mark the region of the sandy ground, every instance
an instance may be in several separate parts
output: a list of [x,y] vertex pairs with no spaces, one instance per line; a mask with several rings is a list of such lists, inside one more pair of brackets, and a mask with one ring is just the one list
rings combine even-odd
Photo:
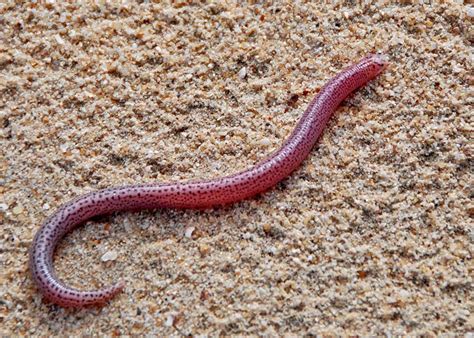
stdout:
[[[464,4],[420,5],[328,5],[309,3],[250,1],[248,6],[237,2],[202,4],[198,1],[174,1],[173,5],[141,3],[82,5],[47,3],[19,5],[7,1],[0,4],[0,52],[1,210],[0,335],[117,335],[122,334],[191,335],[416,334],[467,333],[474,328],[473,267],[472,141],[472,75],[473,10]],[[125,184],[215,177],[247,168],[277,149],[291,130],[313,96],[330,77],[371,51],[386,51],[392,63],[390,69],[343,104],[308,159],[293,175],[264,195],[225,208],[203,211],[161,210],[97,218],[63,239],[54,258],[59,277],[78,288],[96,288],[123,277],[127,284],[125,292],[103,307],[72,311],[44,302],[29,277],[27,263],[29,243],[44,219],[67,200],[92,190]]]

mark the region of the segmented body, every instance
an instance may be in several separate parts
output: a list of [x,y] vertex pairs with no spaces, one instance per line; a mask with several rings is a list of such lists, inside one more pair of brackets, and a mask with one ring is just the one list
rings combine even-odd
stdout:
[[119,211],[161,208],[205,208],[235,202],[255,195],[268,189],[287,176],[304,160],[311,150],[332,114],[347,95],[376,76],[385,68],[387,63],[385,57],[377,53],[367,57],[342,72],[326,84],[312,101],[299,121],[293,132],[280,148],[263,161],[249,169],[233,175],[208,180],[180,183],[162,183],[115,187],[86,194],[67,203],[45,221],[34,238],[30,253],[30,269],[35,283],[46,298],[59,305],[80,307],[87,305],[102,303],[110,299],[124,288],[124,284],[120,282],[110,287],[93,291],[80,291],[67,286],[56,277],[52,263],[53,256],[56,245],[63,236],[77,226],[93,216]]

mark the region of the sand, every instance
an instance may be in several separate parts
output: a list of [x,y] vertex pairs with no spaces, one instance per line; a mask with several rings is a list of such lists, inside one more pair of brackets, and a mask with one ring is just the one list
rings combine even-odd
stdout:
[[[463,334],[474,330],[473,282],[472,123],[473,8],[461,2],[438,4],[362,4],[329,5],[316,3],[250,1],[203,4],[199,1],[175,1],[171,4],[131,3],[72,4],[48,2],[21,4],[10,1],[0,3],[0,128],[1,135],[0,226],[0,335],[210,335],[302,335]],[[44,301],[29,277],[27,262],[30,242],[44,219],[66,201],[87,192],[116,185],[210,178],[248,168],[279,147],[322,84],[344,68],[373,50],[388,53],[392,65],[381,77],[356,93],[339,108],[320,141],[303,165],[275,188],[255,198],[220,209],[200,211],[159,210],[97,218],[64,238],[55,255],[55,269],[62,280],[80,289],[96,288],[121,278],[128,284],[124,292],[102,308],[64,309]]]

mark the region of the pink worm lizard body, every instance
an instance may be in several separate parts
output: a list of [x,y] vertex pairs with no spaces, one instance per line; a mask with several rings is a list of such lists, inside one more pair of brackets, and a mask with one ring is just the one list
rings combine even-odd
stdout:
[[310,104],[290,136],[279,149],[267,158],[250,169],[232,175],[210,180],[194,181],[183,183],[162,183],[115,187],[85,194],[65,204],[55,213],[46,220],[34,237],[30,252],[30,269],[34,282],[46,298],[59,305],[77,307],[103,303],[112,298],[123,289],[125,283],[121,282],[109,287],[92,291],[80,291],[67,286],[56,277],[53,266],[53,255],[57,244],[62,237],[77,226],[93,216],[119,211],[161,208],[205,208],[235,202],[255,195],[268,189],[289,175],[307,156],[323,130],[330,117],[339,105],[350,93],[378,75],[387,65],[386,56],[379,54],[371,54],[343,71],[327,83]]

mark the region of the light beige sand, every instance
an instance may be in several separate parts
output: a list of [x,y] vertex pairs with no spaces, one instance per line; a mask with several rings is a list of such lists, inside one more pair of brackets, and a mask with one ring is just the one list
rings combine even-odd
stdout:
[[[0,4],[0,22],[1,238],[0,335],[156,334],[161,335],[394,334],[464,333],[474,329],[473,266],[472,142],[472,75],[473,11],[465,4],[421,5],[332,5],[255,1],[203,5],[196,1],[174,1],[174,5],[156,4],[90,5],[45,4],[15,5],[12,1]],[[29,243],[43,220],[68,199],[93,190],[131,183],[209,178],[248,168],[280,146],[318,89],[341,69],[374,50],[387,52],[393,65],[386,73],[347,101],[331,121],[321,141],[298,171],[272,190],[256,198],[226,208],[206,211],[163,210],[105,217],[89,223],[64,238],[54,259],[59,277],[79,288],[96,288],[123,277],[127,284],[126,291],[103,308],[68,310],[44,302],[29,278],[27,264]]]

